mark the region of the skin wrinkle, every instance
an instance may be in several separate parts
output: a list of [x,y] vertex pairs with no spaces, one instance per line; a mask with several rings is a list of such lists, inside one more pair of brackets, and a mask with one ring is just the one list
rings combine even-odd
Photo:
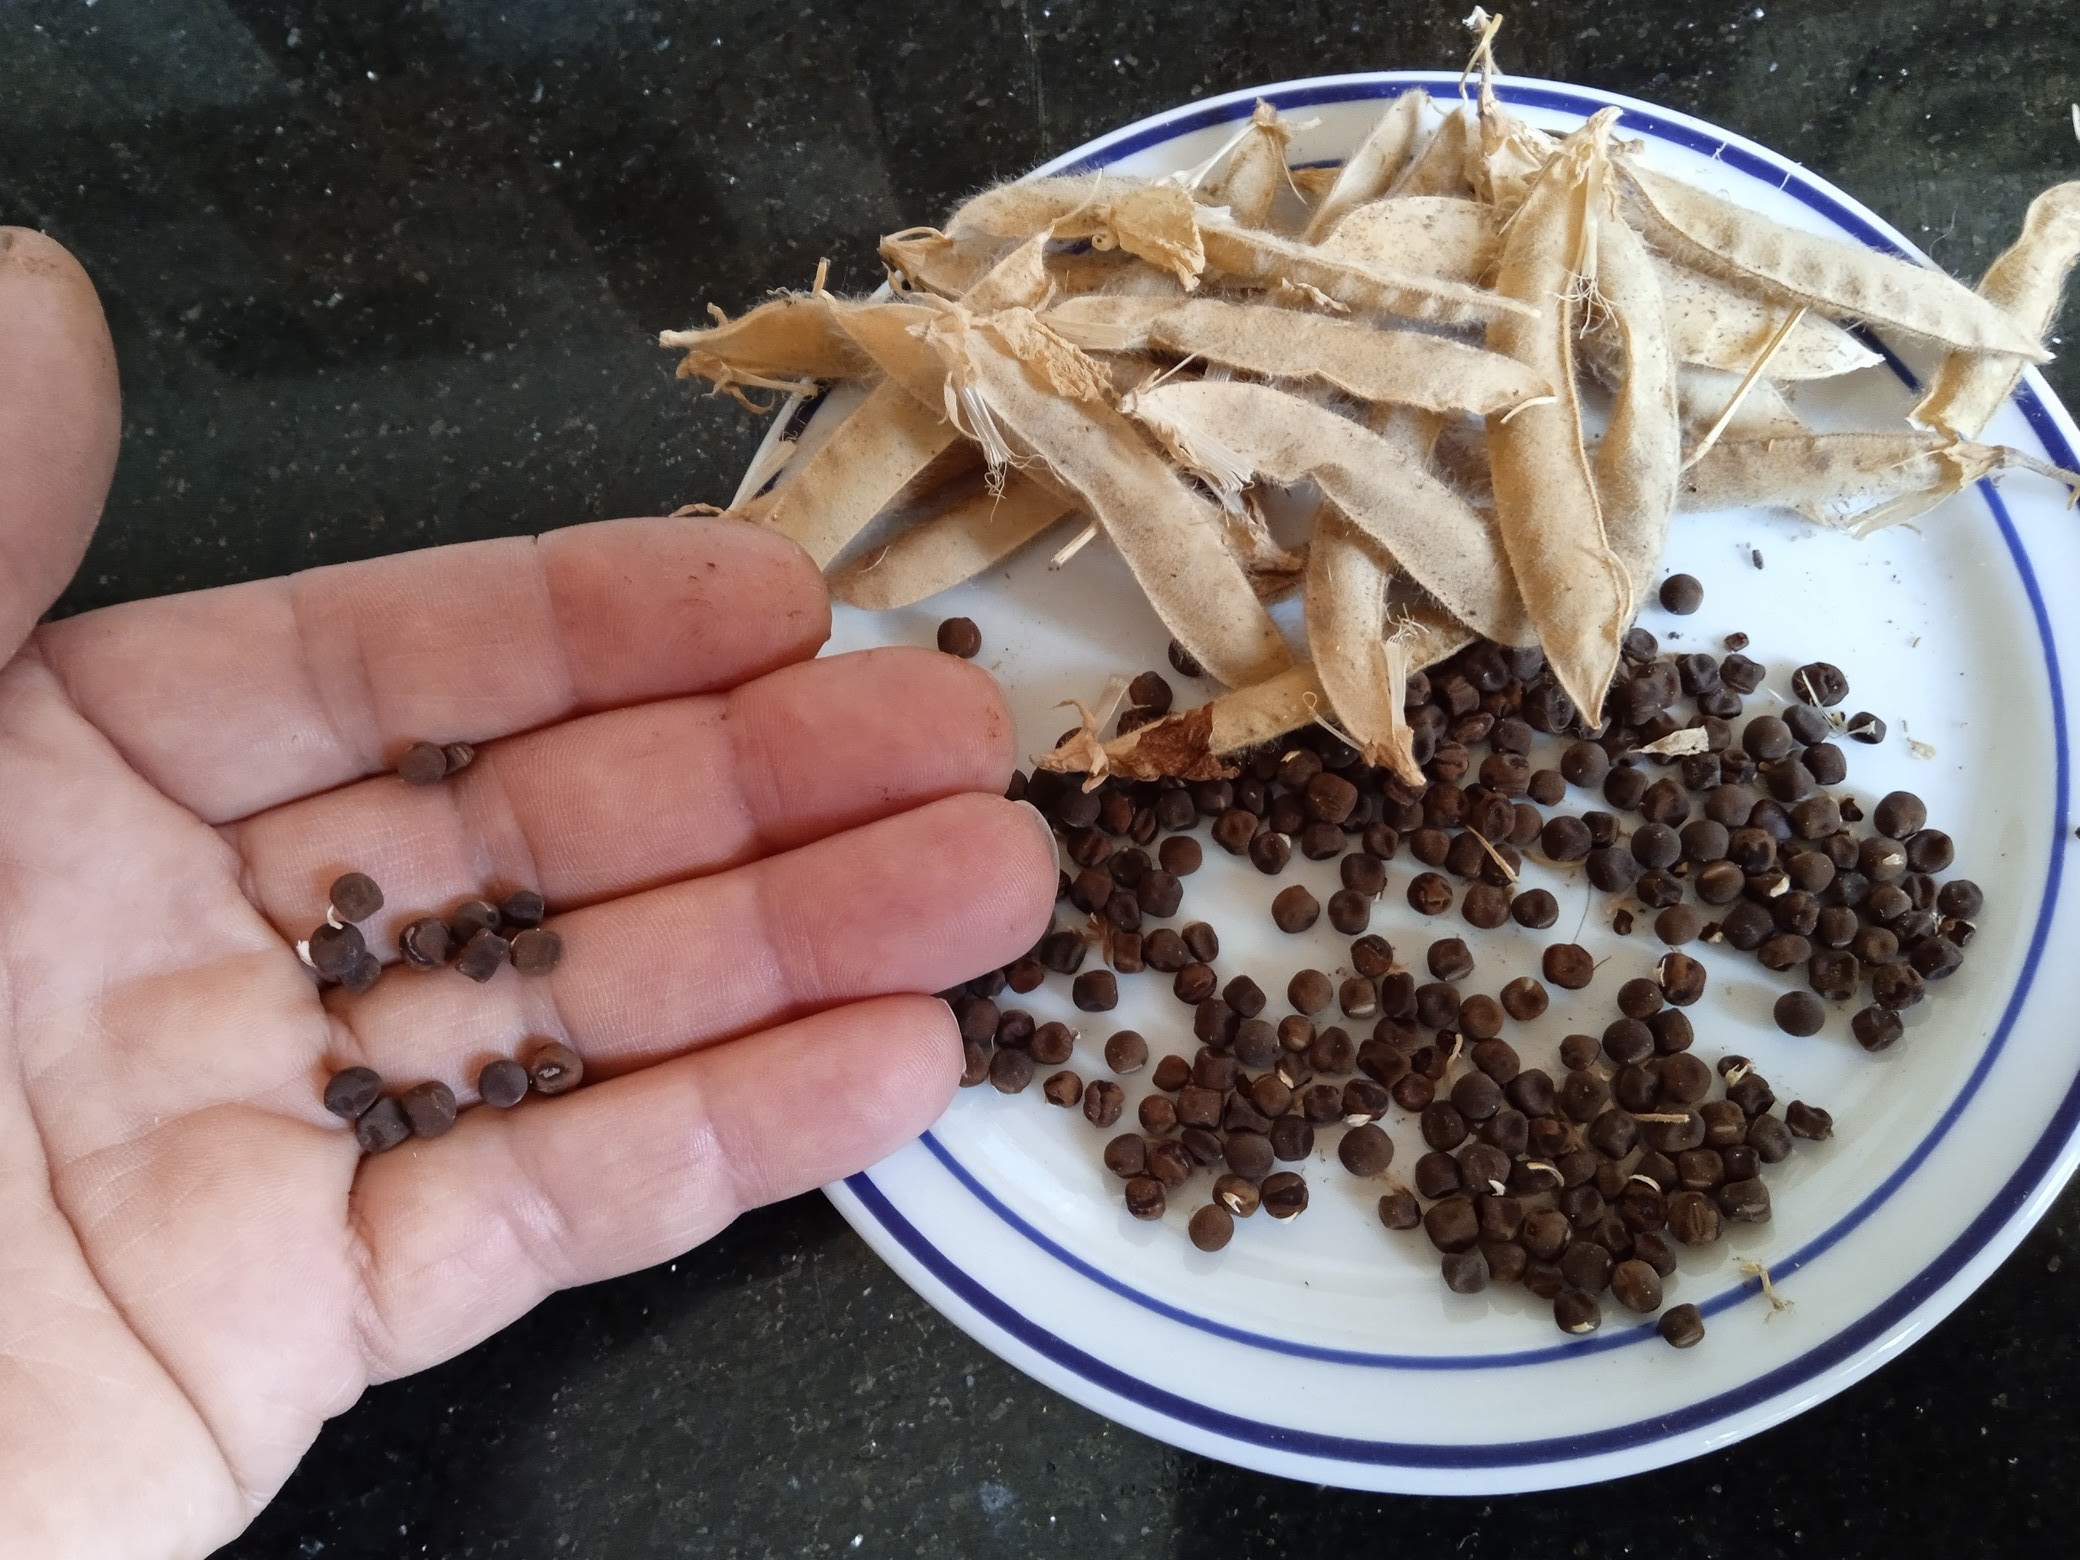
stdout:
[[289,606],[297,666],[311,695],[313,707],[321,714],[334,745],[359,761],[358,767],[365,771],[381,767],[381,721],[363,635],[356,629],[351,662],[358,685],[359,697],[353,704],[364,716],[351,736],[333,694],[336,683],[322,675],[317,656],[315,626],[308,616],[306,599],[311,574],[303,573],[289,576],[282,584]]
[[[20,1081],[23,1107],[30,1117],[49,1206],[57,1214],[71,1240],[74,1253],[108,1311],[140,1349],[179,1398],[214,1453],[217,1467],[239,1498],[246,1513],[258,1510],[267,1497],[253,1488],[234,1465],[218,1431],[190,1389],[136,1325],[121,1301],[112,1293],[79,1228],[61,1197],[43,1146],[50,1139],[34,1095],[25,1078]],[[0,957],[0,972],[7,961]]]

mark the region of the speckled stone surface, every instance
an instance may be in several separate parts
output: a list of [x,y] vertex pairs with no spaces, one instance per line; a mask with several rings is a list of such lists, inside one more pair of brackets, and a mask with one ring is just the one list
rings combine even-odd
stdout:
[[[12,0],[0,5],[0,219],[42,226],[77,250],[104,291],[125,372],[129,430],[107,521],[65,605],[71,609],[424,545],[728,498],[760,427],[737,407],[673,382],[653,332],[806,280],[828,255],[837,287],[871,283],[877,234],[941,216],[960,195],[1147,111],[1250,83],[1353,68],[1454,66],[1464,53],[1459,6],[899,0],[870,5],[443,0],[290,4],[270,0]],[[328,1430],[278,1501],[226,1556],[935,1556],[1431,1554],[1460,1557],[1978,1555],[2056,1550],[2080,1467],[2072,1330],[2080,1315],[2080,1203],[2071,1195],[1982,1292],[1907,1357],[1785,1427],[1683,1467],[1602,1489],[1493,1501],[1377,1499],[1281,1483],[1168,1451],[1032,1385],[930,1313],[814,1198],[761,1212],[681,1262],[562,1298],[443,1369],[374,1391]],[[1825,0],[1742,6],[1595,2],[1514,5],[1502,51],[1510,68],[1637,94],[1733,126],[1832,177],[1968,277],[2005,243],[2029,194],[2078,163],[2066,106],[2080,96],[2080,37],[2062,0]],[[2049,372],[2070,399],[2080,375],[2064,361]]]

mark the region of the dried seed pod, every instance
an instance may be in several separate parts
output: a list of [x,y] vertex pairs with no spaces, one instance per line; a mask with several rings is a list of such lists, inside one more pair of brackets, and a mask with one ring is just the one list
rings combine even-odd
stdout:
[[1355,209],[1319,244],[1322,252],[1339,258],[1461,282],[1478,283],[1492,272],[1500,247],[1500,225],[1494,210],[1480,201],[1435,195],[1390,197]]
[[1620,639],[1632,616],[1633,592],[1627,571],[1611,550],[1583,438],[1574,367],[1581,290],[1594,257],[1595,225],[1609,198],[1608,135],[1617,111],[1603,110],[1569,138],[1535,183],[1509,229],[1496,285],[1499,293],[1532,305],[1531,315],[1507,315],[1490,325],[1487,345],[1525,363],[1555,387],[1555,399],[1487,420],[1501,538],[1543,649],[1563,690],[1584,710],[1599,710],[1618,659]]
[[[2031,202],[2018,240],[1989,266],[1976,292],[2015,321],[2020,328],[2041,339],[2053,322],[2066,278],[2080,252],[2080,182],[2068,182],[2043,192]],[[2025,363],[2018,357],[1954,351],[1943,360],[1926,394],[1910,415],[1915,422],[1964,438],[1974,438],[2013,391]]]
[[1635,600],[1644,600],[1660,567],[1682,457],[1675,366],[1665,326],[1665,308],[1646,247],[1625,221],[1605,220],[1596,229],[1596,283],[1608,311],[1610,326],[1621,344],[1623,367],[1606,434],[1597,448],[1593,466],[1595,491],[1609,548],[1625,568]]
[[1280,119],[1276,106],[1259,99],[1246,130],[1223,154],[1224,166],[1199,186],[1199,197],[1206,205],[1226,207],[1235,221],[1249,227],[1266,227],[1277,197],[1289,186],[1286,151],[1293,130]]
[[1191,467],[1212,479],[1238,483],[1252,472],[1286,484],[1312,478],[1346,519],[1382,544],[1397,564],[1445,609],[1476,632],[1502,643],[1524,643],[1530,637],[1512,575],[1493,530],[1469,505],[1386,440],[1326,408],[1262,385],[1233,382],[1170,382],[1133,396],[1130,410]]
[[1414,197],[1440,195],[1464,198],[1478,193],[1475,176],[1481,164],[1479,128],[1474,114],[1463,104],[1447,113],[1399,180],[1387,192],[1393,197]]
[[996,493],[979,484],[965,488],[938,510],[831,572],[830,587],[833,598],[868,610],[887,610],[910,605],[990,569],[1075,511],[1075,502],[1043,486],[1012,475]]
[[1305,619],[1319,678],[1334,710],[1368,764],[1385,765],[1410,785],[1424,782],[1405,717],[1404,698],[1410,665],[1441,659],[1445,643],[1457,636],[1457,625],[1436,610],[1406,620],[1393,634],[1382,634],[1392,560],[1376,542],[1326,506],[1317,516],[1309,551]]
[[[1664,299],[1668,332],[1678,362],[1714,370],[1726,379],[1743,375],[1783,325],[1785,310],[1766,303],[1715,276],[1655,256],[1652,262]],[[1842,327],[1810,311],[1786,334],[1768,366],[1773,379],[1792,380],[1832,377],[1877,364],[1880,357]]]
[[1424,119],[1429,100],[1422,88],[1411,88],[1396,98],[1338,170],[1333,182],[1316,207],[1304,232],[1305,241],[1319,245],[1353,208],[1378,200],[1412,165],[1424,136]]
[[1168,300],[1094,296],[1065,300],[1043,315],[1051,328],[1086,351],[1113,353],[1153,350],[1180,357],[1192,357],[1266,378],[1316,380],[1361,400],[1411,405],[1430,411],[1481,414],[1504,411],[1548,391],[1545,382],[1519,362],[1448,338],[1214,298]]
[[836,316],[845,303],[819,291],[778,297],[731,321],[717,314],[718,324],[708,329],[661,331],[659,346],[686,352],[676,371],[678,378],[709,378],[718,392],[731,393],[745,386],[789,393],[812,391],[817,381],[862,378],[870,365],[839,324]]
[[1350,310],[1393,315],[1436,325],[1481,325],[1500,318],[1533,313],[1523,302],[1467,284],[1332,257],[1299,241],[1223,222],[1216,212],[1201,210],[1197,228],[1206,259],[1206,272],[1235,285],[1255,287],[1292,286],[1307,288]]
[[2016,449],[1953,441],[1944,433],[1824,433],[1735,443],[1722,441],[1682,475],[1677,507],[1687,510],[1772,506],[1791,508],[1815,523],[1863,534],[1922,513],[1944,498],[1997,471],[2017,467],[2034,470],[2073,487],[2080,478],[2050,467]]
[[1214,676],[1235,687],[1257,683],[1290,667],[1292,657],[1222,537],[1209,504],[1192,492],[1119,414],[1104,404],[1066,399],[1039,386],[994,330],[967,329],[957,320],[942,334],[928,335],[949,366],[948,394],[965,405],[979,432],[991,426],[1016,437],[1098,520],[1172,634]]
[[1198,226],[1199,210],[1187,192],[1174,183],[1140,184],[1110,173],[1028,180],[1001,185],[970,199],[948,222],[946,231],[956,237],[983,235],[1024,240],[1044,233],[1063,240],[1090,239],[1097,249],[1119,249],[1171,274],[1187,291],[1195,287],[1206,263]]
[[1627,207],[1662,252],[1695,269],[1730,278],[1750,288],[1837,318],[1864,320],[1968,351],[2010,353],[2038,363],[2048,356],[2025,327],[1936,268],[1792,228],[1733,202],[1647,169],[1623,155],[1615,161],[1628,197]]
[[1038,769],[1089,775],[1092,786],[1109,774],[1147,780],[1168,776],[1197,780],[1223,780],[1239,772],[1220,756],[1262,743],[1314,721],[1327,706],[1326,694],[1312,666],[1301,666],[1260,683],[1237,689],[1198,707],[1165,717],[1108,742],[1099,739],[1096,719],[1086,710],[1082,726],[1055,749],[1035,760]]

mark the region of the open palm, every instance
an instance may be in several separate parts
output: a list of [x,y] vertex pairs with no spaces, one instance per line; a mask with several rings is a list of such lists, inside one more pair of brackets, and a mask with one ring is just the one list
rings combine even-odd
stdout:
[[[75,565],[107,488],[118,424],[113,359],[92,289],[64,252],[36,235],[0,228],[0,1217],[0,1467],[11,1553],[195,1555],[235,1534],[280,1485],[318,1430],[371,1383],[429,1366],[493,1332],[550,1292],[682,1252],[749,1207],[852,1171],[910,1137],[942,1108],[960,1072],[960,1041],[936,990],[1017,955],[1044,928],[1056,872],[1037,816],[997,797],[1012,761],[1010,722],[986,676],[935,652],[884,651],[813,662],[829,613],[814,566],[785,542],[729,522],[626,521],[336,568],[31,626]],[[345,868],[368,871],[387,893],[369,945],[392,965],[399,925],[487,890],[535,887],[548,897],[567,957],[546,980],[393,969],[365,996],[320,991],[292,951]],[[586,1059],[587,1088],[504,1111],[468,1108],[453,1133],[367,1160],[319,1098],[331,1070],[365,1063],[398,1085],[438,1077],[468,1105],[478,1067],[544,1036],[567,1041]],[[416,738],[479,743],[478,762],[442,785],[413,789],[383,771],[401,746]]]

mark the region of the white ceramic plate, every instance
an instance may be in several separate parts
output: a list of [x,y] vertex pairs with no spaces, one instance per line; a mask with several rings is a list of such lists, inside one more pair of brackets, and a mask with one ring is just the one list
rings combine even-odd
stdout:
[[[1641,620],[1677,652],[1747,631],[1779,697],[1798,661],[1827,658],[1851,675],[1849,708],[1877,711],[1892,728],[1882,747],[1847,746],[1854,792],[1919,791],[1989,902],[1963,971],[1917,1011],[1904,1043],[1874,1058],[1848,1038],[1846,1007],[1814,1039],[1788,1039],[1768,1019],[1781,984],[1739,953],[1706,951],[1712,990],[1696,1009],[1700,1055],[1750,1054],[1780,1093],[1832,1108],[1840,1130],[1769,1172],[1776,1217],[1684,1259],[1667,1298],[1701,1305],[1711,1333],[1683,1354],[1613,1305],[1600,1333],[1569,1339],[1521,1289],[1452,1296],[1421,1233],[1388,1234],[1322,1133],[1307,1216],[1285,1225],[1254,1217],[1218,1257],[1198,1254],[1183,1236],[1190,1194],[1155,1226],[1128,1219],[1081,1113],[970,1089],[922,1139],[829,1194],[893,1268],[959,1326],[1022,1369],[1096,1411],[1173,1444],[1267,1472],[1362,1489],[1465,1493],[1518,1491],[1608,1478],[1689,1457],[1779,1422],[1879,1367],[1947,1314],[2011,1251],[2074,1167],[2080,1043],[2054,973],[2080,953],[2074,896],[2066,890],[2069,697],[2060,672],[2080,651],[2068,582],[2080,578],[2080,527],[2053,485],[2022,475],[1959,497],[1920,523],[1861,542],[1760,513],[1679,518],[1667,562],[1707,582],[1703,612],[1676,619],[1651,606]],[[1051,574],[1046,543],[987,577],[908,612],[873,617],[841,609],[832,648],[930,642],[936,621],[958,612],[978,621],[1030,755],[1070,723],[1056,701],[1094,698],[1112,673],[1164,666],[1165,634],[1102,544]],[[1500,95],[1530,121],[1561,131],[1613,103],[1653,164],[1795,224],[1910,253],[1902,236],[1839,191],[1760,147],[1681,115],[1583,88],[1510,79]],[[1195,164],[1219,148],[1261,95],[1301,122],[1294,161],[1340,157],[1395,95],[1415,85],[1449,98],[1456,77],[1395,72],[1294,82],[1178,108],[1091,142],[1042,171],[1102,166],[1148,176]],[[1532,868],[1564,905],[1558,929],[1477,934],[1474,989],[1493,990],[1573,930],[1606,963],[1593,985],[1512,1034],[1528,1062],[1556,1069],[1559,1037],[1609,1022],[1618,983],[1653,966],[1652,937],[1611,931],[1611,904],[1573,875]],[[1247,970],[1275,995],[1298,967],[1338,968],[1347,944],[1327,927],[1292,938],[1272,930],[1266,907],[1278,883],[1212,848],[1182,912],[1218,925],[1224,975]],[[1076,1068],[1100,1076],[1104,1035],[1135,1026],[1160,1053],[1193,1050],[1187,1012],[1157,975],[1128,978],[1116,1013],[1078,1016],[1055,983],[1021,1001],[1039,1017],[1082,1021]],[[1927,357],[1904,350],[1901,362],[1800,392],[1794,404],[1822,427],[1898,418]],[[2074,426],[2034,374],[1988,434],[2073,467]],[[1446,927],[1408,911],[1404,855],[1373,921],[1411,964]],[[1764,1262],[1793,1308],[1774,1314],[1735,1263]],[[1423,1149],[1412,1121],[1389,1117],[1404,1172]],[[1335,864],[1295,862],[1325,899]]]

